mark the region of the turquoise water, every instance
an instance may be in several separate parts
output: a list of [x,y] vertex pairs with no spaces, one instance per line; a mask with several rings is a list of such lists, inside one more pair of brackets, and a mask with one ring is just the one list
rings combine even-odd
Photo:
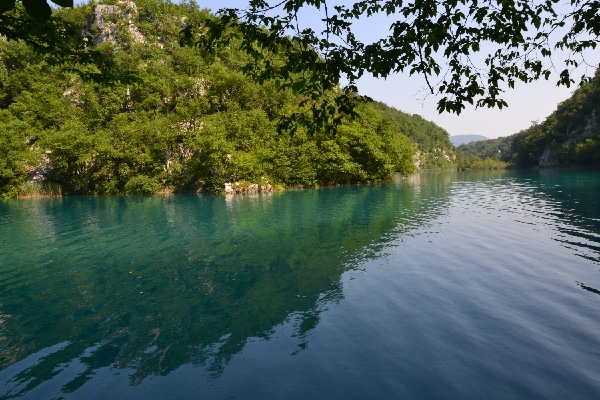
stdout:
[[600,391],[600,171],[544,170],[424,173],[382,185],[339,187],[251,196],[129,196],[7,200],[0,202],[0,399],[114,399],[417,398],[421,399],[594,398]]

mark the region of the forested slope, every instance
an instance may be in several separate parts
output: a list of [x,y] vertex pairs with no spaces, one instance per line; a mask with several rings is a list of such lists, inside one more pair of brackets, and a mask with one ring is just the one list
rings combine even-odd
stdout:
[[418,151],[417,156],[417,163],[421,169],[429,169],[452,168],[456,166],[455,161],[454,147],[450,141],[449,134],[442,128],[430,121],[425,120],[420,116],[415,114],[411,115],[398,110],[383,103],[375,101],[370,103],[375,109],[379,110],[397,126],[400,130],[404,134],[417,144]]
[[486,158],[498,158],[504,161],[510,161],[511,157],[511,146],[514,140],[514,135],[506,137],[502,137],[495,139],[491,139],[467,143],[458,146],[457,148],[463,155],[477,157],[485,159]]
[[[275,186],[290,187],[382,181],[396,172],[407,174],[415,169],[415,153],[446,149],[447,133],[417,116],[408,117],[401,123],[381,106],[359,105],[357,119],[344,119],[335,136],[322,131],[311,134],[300,128],[293,134],[277,132],[277,124],[283,116],[310,111],[299,105],[302,99],[290,90],[278,90],[275,82],[255,83],[240,71],[250,61],[247,55],[230,49],[222,49],[215,55],[202,54],[198,49],[178,45],[180,31],[189,23],[198,23],[213,16],[193,3],[176,4],[158,0],[129,1],[93,3],[59,11],[67,18],[79,24],[90,45],[101,51],[112,72],[106,79],[93,79],[95,65],[54,65],[22,42],[0,41],[0,195],[9,196],[43,192],[69,194],[152,193],[163,191],[223,191],[227,182],[233,187],[269,190]],[[427,159],[426,167],[446,165]],[[429,143],[428,134],[433,134],[437,137]]]
[[536,166],[544,167],[577,165],[584,166],[600,165],[600,70],[597,70],[594,79],[575,90],[571,97],[558,105],[557,109],[541,123],[534,124],[529,128],[511,136],[463,145],[458,147],[465,155],[482,157],[498,157],[517,166],[527,167]]

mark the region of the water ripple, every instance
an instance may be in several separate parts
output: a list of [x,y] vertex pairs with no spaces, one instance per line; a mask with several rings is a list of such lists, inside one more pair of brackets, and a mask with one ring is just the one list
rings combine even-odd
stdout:
[[429,398],[441,399],[592,398],[600,391],[597,373],[600,368],[600,272],[600,222],[598,173],[593,171],[493,171],[466,173],[447,172],[420,174],[384,185],[338,187],[255,196],[144,196],[0,201],[0,397],[87,399],[112,398],[189,398],[201,393],[207,398],[322,398]]

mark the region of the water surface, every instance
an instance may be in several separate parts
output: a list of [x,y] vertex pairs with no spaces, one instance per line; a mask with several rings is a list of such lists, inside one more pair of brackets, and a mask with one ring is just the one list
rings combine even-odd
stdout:
[[600,171],[543,170],[424,173],[382,185],[339,187],[251,196],[128,196],[9,200],[0,203],[0,398],[50,399],[289,398],[418,398],[422,399],[593,398],[600,392]]

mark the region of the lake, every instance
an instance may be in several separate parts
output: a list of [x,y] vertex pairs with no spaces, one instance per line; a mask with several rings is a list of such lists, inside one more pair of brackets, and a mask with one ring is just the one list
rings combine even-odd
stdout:
[[0,200],[0,399],[310,399],[495,399],[518,398],[591,399],[600,392],[600,170],[511,170],[463,172],[427,172],[380,185],[334,187],[249,196],[174,195],[45,198]]

